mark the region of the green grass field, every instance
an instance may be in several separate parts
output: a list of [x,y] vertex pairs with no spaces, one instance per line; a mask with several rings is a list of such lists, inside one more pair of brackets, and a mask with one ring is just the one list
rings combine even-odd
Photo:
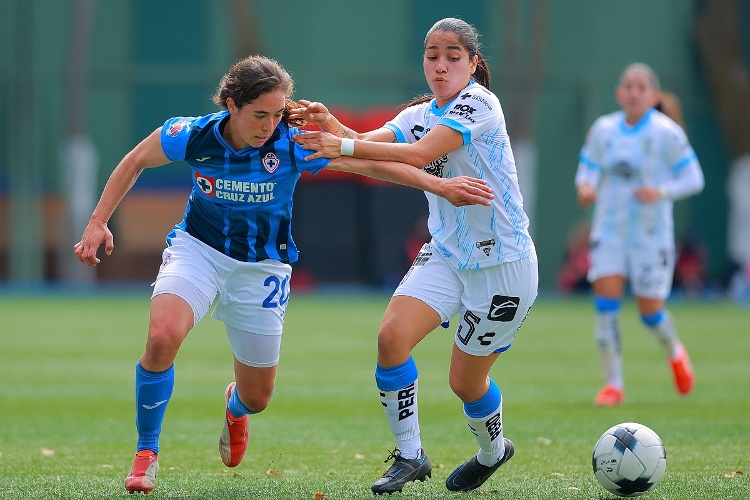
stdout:
[[[516,444],[516,456],[476,492],[450,494],[443,483],[453,468],[477,451],[459,402],[448,387],[446,376],[453,331],[436,330],[414,353],[420,372],[420,412],[423,444],[435,467],[431,481],[409,484],[398,498],[612,499],[597,483],[591,471],[591,451],[600,434],[616,422],[635,421],[653,427],[667,446],[667,476],[645,499],[750,499],[750,430],[750,310],[725,303],[676,302],[670,306],[698,374],[694,392],[686,398],[676,395],[662,351],[638,321],[632,303],[625,302],[622,320],[625,358],[626,404],[617,408],[597,408],[591,403],[602,382],[592,334],[593,313],[588,299],[554,300],[539,299],[512,347],[497,363],[492,374],[503,392],[505,434]],[[176,361],[176,385],[163,428],[157,485],[151,498],[344,499],[372,498],[369,487],[388,466],[382,462],[393,445],[373,381],[377,326],[388,297],[383,295],[297,295],[289,303],[275,396],[267,410],[251,419],[251,444],[243,463],[233,470],[223,467],[216,448],[223,417],[223,391],[232,377],[231,355],[221,323],[207,317],[189,336]],[[144,347],[148,312],[148,287],[139,295],[0,297],[0,498],[127,498],[123,484],[135,451],[133,392],[134,366]]]

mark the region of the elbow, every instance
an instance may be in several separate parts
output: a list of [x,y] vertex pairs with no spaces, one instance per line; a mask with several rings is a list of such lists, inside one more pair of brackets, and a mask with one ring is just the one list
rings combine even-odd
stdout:
[[694,184],[690,193],[688,194],[693,195],[697,195],[701,193],[704,189],[705,185],[705,181],[703,177],[701,176]]
[[415,148],[414,150],[407,149],[400,161],[408,164],[414,167],[422,169],[438,159],[428,154],[419,150]]

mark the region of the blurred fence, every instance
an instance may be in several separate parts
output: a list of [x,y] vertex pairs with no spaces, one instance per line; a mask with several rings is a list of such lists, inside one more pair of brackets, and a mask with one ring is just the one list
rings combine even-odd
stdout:
[[[539,255],[542,285],[554,285],[571,229],[589,215],[576,207],[573,181],[578,153],[588,127],[596,117],[617,108],[612,93],[619,72],[630,62],[643,61],[655,67],[665,87],[681,97],[689,136],[706,172],[707,186],[703,195],[676,204],[677,233],[697,235],[706,243],[710,272],[719,276],[727,265],[725,180],[731,159],[695,34],[697,22],[715,1],[583,0],[577,2],[482,0],[462,3],[450,0],[383,0],[357,3],[358,15],[351,16],[352,3],[346,0],[320,2],[244,0],[8,0],[0,5],[0,146],[5,155],[0,173],[0,280],[29,283],[57,280],[150,280],[155,274],[166,232],[181,216],[190,182],[185,165],[175,164],[145,173],[113,218],[117,252],[89,276],[78,274],[70,250],[82,222],[71,214],[75,188],[91,182],[92,204],[117,161],[143,137],[172,115],[201,115],[216,110],[210,99],[221,76],[238,57],[259,52],[279,60],[296,79],[296,97],[318,100],[338,109],[339,116],[356,130],[381,125],[400,104],[427,90],[420,63],[425,32],[440,17],[458,16],[475,25],[482,34],[483,52],[494,74],[492,89],[503,103]],[[390,283],[402,272],[406,261],[405,238],[416,231],[427,207],[422,194],[409,189],[322,175],[317,179],[302,179],[295,200],[294,233],[302,252],[296,275],[323,282]],[[89,144],[94,174],[73,173],[68,154],[70,139]],[[744,26],[750,15],[743,2],[727,0],[723,6]]]

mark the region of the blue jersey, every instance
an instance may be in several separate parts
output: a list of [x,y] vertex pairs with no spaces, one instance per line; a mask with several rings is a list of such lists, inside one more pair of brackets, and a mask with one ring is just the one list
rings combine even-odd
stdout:
[[[234,259],[245,262],[255,262],[272,259],[291,264],[298,259],[298,251],[291,234],[293,193],[301,172],[306,171],[316,174],[328,165],[329,159],[305,161],[304,157],[312,153],[290,139],[300,131],[281,122],[269,140],[261,148],[248,147],[236,151],[223,137],[221,131],[230,115],[227,110],[201,117],[174,117],[166,121],[161,132],[161,142],[164,153],[172,161],[184,160],[191,166],[193,186],[182,221],[176,226],[213,248]],[[167,238],[168,244],[172,233]]]

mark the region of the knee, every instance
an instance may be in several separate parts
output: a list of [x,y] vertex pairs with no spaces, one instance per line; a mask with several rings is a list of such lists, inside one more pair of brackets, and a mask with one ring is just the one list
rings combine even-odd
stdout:
[[158,320],[156,321],[150,321],[145,355],[158,364],[168,363],[170,366],[174,360],[185,335],[177,326],[168,321]]
[[452,373],[450,373],[449,378],[449,385],[454,394],[462,400],[465,400],[465,389],[459,378]]
[[378,354],[387,356],[395,354],[399,352],[403,349],[403,343],[400,339],[396,329],[387,324],[381,326],[378,335]]
[[482,397],[487,391],[486,384],[475,384],[470,383],[465,379],[457,375],[452,371],[449,376],[449,384],[451,389],[458,398],[465,402],[472,402]]
[[269,388],[261,388],[257,387],[247,388],[237,388],[240,400],[244,405],[255,413],[261,412],[267,408],[273,394],[273,385]]

